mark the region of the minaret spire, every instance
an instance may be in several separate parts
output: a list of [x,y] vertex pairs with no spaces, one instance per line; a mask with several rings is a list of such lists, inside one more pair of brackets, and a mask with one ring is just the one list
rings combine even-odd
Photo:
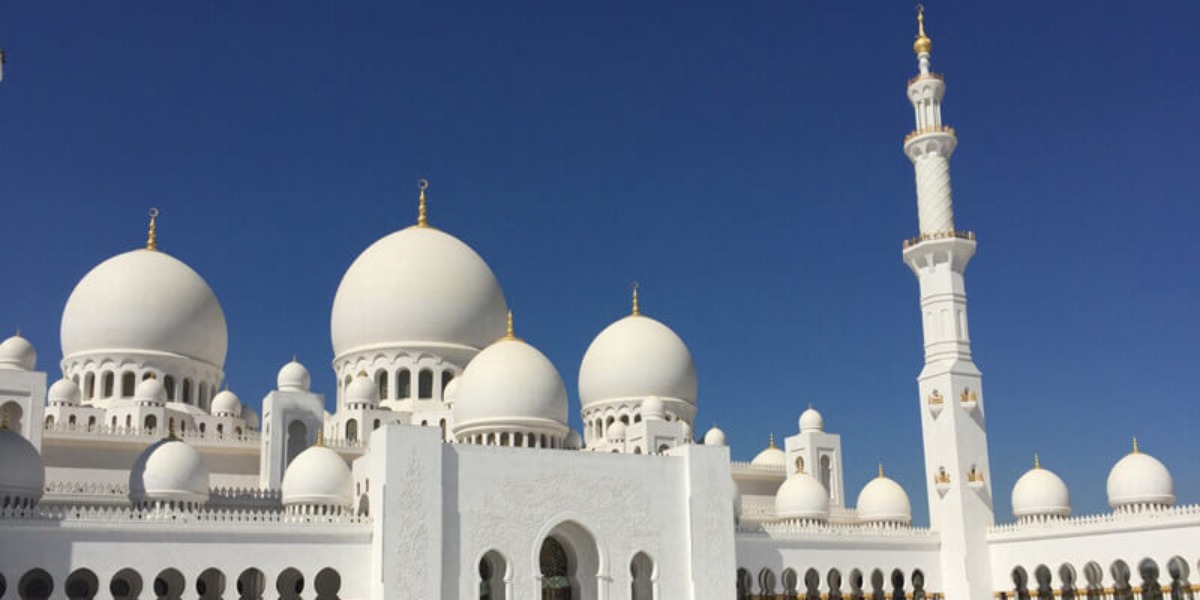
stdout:
[[632,286],[632,305],[631,314],[635,316],[640,315],[639,301],[638,290],[639,286],[637,282],[635,281]]
[[157,250],[156,235],[156,219],[159,213],[158,208],[151,208],[148,212],[150,219],[148,229],[148,235],[145,249],[153,251]]
[[420,227],[428,227],[426,203],[426,196],[425,192],[429,186],[429,182],[425,179],[420,179],[418,183],[419,193],[418,219],[417,226]]

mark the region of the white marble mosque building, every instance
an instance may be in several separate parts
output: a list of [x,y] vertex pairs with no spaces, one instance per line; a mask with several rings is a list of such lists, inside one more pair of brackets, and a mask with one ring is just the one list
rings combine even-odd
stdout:
[[[515,333],[502,288],[488,265],[466,243],[427,223],[423,190],[418,223],[371,243],[345,272],[332,307],[331,332],[338,385],[332,414],[301,363],[286,361],[258,414],[222,383],[228,336],[222,306],[204,279],[181,260],[157,249],[153,219],[147,246],[103,260],[76,285],[62,314],[60,377],[40,370],[35,349],[18,334],[0,346],[0,598],[639,599],[804,598],[808,600],[940,598],[1191,599],[1200,589],[1189,580],[1200,559],[1200,505],[1177,505],[1171,475],[1162,462],[1135,447],[1113,466],[1106,483],[1111,513],[1073,516],[1067,486],[1049,469],[1036,464],[1010,487],[994,491],[989,469],[984,392],[968,339],[964,271],[978,244],[954,224],[948,170],[957,135],[942,122],[943,78],[930,69],[931,43],[922,26],[914,46],[920,70],[907,84],[917,127],[903,142],[916,174],[920,234],[903,245],[903,257],[919,281],[926,362],[918,380],[930,527],[912,524],[910,495],[882,471],[852,498],[844,487],[841,439],[812,407],[799,416],[797,432],[745,463],[731,461],[724,434],[716,427],[697,437],[697,377],[687,345],[664,323],[639,311],[635,292],[631,314],[605,327],[585,351],[578,382],[583,431],[569,429],[567,389],[551,361]],[[1013,515],[996,523],[994,494],[1011,494]]]

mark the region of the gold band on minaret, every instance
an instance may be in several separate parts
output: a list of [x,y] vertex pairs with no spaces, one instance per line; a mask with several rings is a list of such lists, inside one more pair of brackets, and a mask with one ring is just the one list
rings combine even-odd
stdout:
[[917,4],[918,33],[913,45],[914,53],[918,55],[923,54],[927,54],[931,52],[932,45],[932,41],[926,34],[924,28],[924,8],[922,4]]
[[418,186],[420,192],[419,197],[418,219],[417,226],[420,227],[428,227],[426,207],[426,197],[425,192],[429,186],[429,182],[425,179],[419,179]]
[[148,212],[150,218],[148,230],[148,235],[146,245],[146,250],[157,250],[156,235],[156,217],[158,216],[159,212],[157,208],[151,208]]
[[640,313],[638,292],[639,284],[635,281],[632,286],[632,305],[631,314],[636,316],[641,314]]

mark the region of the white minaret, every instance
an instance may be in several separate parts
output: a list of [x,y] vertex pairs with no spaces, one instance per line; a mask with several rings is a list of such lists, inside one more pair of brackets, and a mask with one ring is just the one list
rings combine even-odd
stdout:
[[948,161],[957,144],[955,131],[942,123],[941,107],[945,86],[942,76],[930,71],[931,40],[925,35],[922,10],[918,12],[919,33],[913,47],[919,62],[919,74],[908,82],[908,96],[914,108],[917,129],[904,139],[904,151],[915,167],[920,235],[904,244],[903,257],[919,280],[926,364],[918,378],[931,527],[940,532],[942,590],[947,598],[985,600],[992,596],[986,531],[994,523],[980,370],[972,360],[967,322],[964,271],[977,246],[973,234],[955,230]]

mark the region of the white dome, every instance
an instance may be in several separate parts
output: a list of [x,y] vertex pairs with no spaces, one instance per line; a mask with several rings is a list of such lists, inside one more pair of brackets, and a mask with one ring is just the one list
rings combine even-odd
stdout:
[[641,413],[644,420],[664,420],[666,416],[664,404],[658,396],[650,396],[641,403]]
[[48,390],[47,399],[50,404],[76,406],[81,403],[81,392],[76,384],[70,379],[63,378],[55,382]]
[[200,503],[207,502],[209,495],[209,474],[202,458],[196,449],[184,442],[174,438],[166,438],[151,445],[140,455],[130,472],[129,487],[130,498],[135,503],[159,501],[171,501]]
[[906,524],[911,523],[911,506],[908,496],[902,487],[891,479],[884,476],[881,471],[879,476],[867,483],[862,489],[857,498],[856,507],[857,515],[861,522],[874,523],[897,523]]
[[783,450],[776,447],[772,436],[769,446],[758,454],[752,459],[751,464],[756,466],[777,467],[782,469],[786,469],[786,455]]
[[727,439],[725,433],[715,425],[706,432],[703,438],[703,444],[707,446],[727,446]]
[[625,439],[627,431],[627,427],[622,421],[617,421],[610,425],[606,433],[608,439],[614,441],[622,441]]
[[282,502],[285,506],[294,505],[312,505],[350,507],[354,499],[354,480],[349,466],[337,453],[326,447],[317,445],[310,447],[296,456],[287,468],[282,483]]
[[443,400],[448,403],[452,403],[457,399],[458,393],[458,389],[460,378],[453,378],[446,386],[443,391]]
[[311,384],[311,376],[309,370],[294,358],[290,362],[286,363],[279,371],[277,377],[277,389],[281,391],[306,392],[310,390]]
[[32,344],[26,339],[17,333],[0,343],[0,369],[32,371],[36,366],[36,352]]
[[345,391],[345,399],[347,404],[364,404],[373,406],[379,404],[379,391],[377,386],[373,380],[364,373],[361,373],[355,377],[347,387]]
[[1050,470],[1042,468],[1035,463],[1035,467],[1031,469],[1019,478],[1012,490],[1011,503],[1014,516],[1018,518],[1034,516],[1055,516],[1068,517],[1071,511],[1069,491],[1062,479]]
[[487,347],[468,364],[462,375],[453,409],[456,430],[475,425],[530,425],[547,426],[567,432],[568,402],[564,384],[553,364],[537,349],[521,340],[505,338]]
[[357,257],[346,272],[337,291],[332,308],[331,331],[335,357],[355,351],[411,345],[449,345],[482,348],[504,335],[507,306],[500,286],[488,265],[468,246],[456,238],[435,228],[414,226],[393,233],[378,240]]
[[0,426],[0,464],[5,465],[0,471],[0,505],[4,504],[6,499],[24,500],[34,503],[41,498],[44,490],[45,474],[42,458],[31,442],[18,433]]
[[166,391],[162,383],[157,379],[152,377],[140,381],[134,391],[134,399],[136,402],[160,405],[165,404],[167,397]]
[[239,397],[228,389],[219,392],[212,398],[211,405],[211,411],[212,415],[216,416],[239,417],[242,411],[242,406]]
[[814,431],[823,431],[824,425],[823,416],[810,405],[802,414],[799,419],[799,427],[801,432]]
[[1134,451],[1121,459],[1111,469],[1107,481],[1107,495],[1110,506],[1115,509],[1126,506],[1146,504],[1155,505],[1172,505],[1175,499],[1173,479],[1167,468],[1155,458],[1138,450],[1135,443]]
[[96,266],[77,284],[64,309],[61,325],[61,342],[64,358],[86,353],[120,351],[143,351],[160,352],[192,358],[222,368],[226,356],[227,344],[226,320],[218,300],[206,282],[186,264],[160,251],[140,249],[115,256]]
[[830,506],[829,493],[821,483],[814,477],[808,474],[796,474],[787,478],[779,488],[775,496],[775,512],[777,517],[781,519],[796,519],[825,521],[829,518]]
[[584,408],[609,400],[642,397],[654,395],[695,404],[697,389],[697,376],[691,354],[681,338],[670,328],[656,320],[642,315],[630,315],[610,325],[597,335],[587,350],[581,364],[579,379],[579,394]]

